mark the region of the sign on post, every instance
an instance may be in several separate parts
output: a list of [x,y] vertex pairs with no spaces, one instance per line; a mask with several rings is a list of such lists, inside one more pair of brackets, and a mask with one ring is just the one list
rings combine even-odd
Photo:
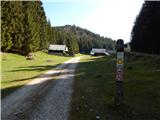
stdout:
[[116,76],[116,80],[120,81],[123,80],[123,68],[124,56],[124,52],[117,52],[117,64],[116,62],[117,66],[116,64],[117,69]]
[[116,43],[117,56],[116,67],[116,90],[115,101],[115,105],[121,105],[123,102],[123,71],[124,57],[124,41],[122,39],[118,39]]

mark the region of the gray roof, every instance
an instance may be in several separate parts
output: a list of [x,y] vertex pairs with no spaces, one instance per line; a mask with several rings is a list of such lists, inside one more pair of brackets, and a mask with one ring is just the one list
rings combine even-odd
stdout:
[[110,54],[106,52],[106,49],[94,48],[93,47],[90,53],[92,55],[97,54],[101,54],[110,55]]
[[60,50],[64,51],[68,51],[68,49],[66,45],[55,45],[51,44],[50,46],[49,44],[49,50],[59,50],[62,51]]
[[91,52],[96,53],[105,53],[106,51],[106,49],[94,48],[92,48]]

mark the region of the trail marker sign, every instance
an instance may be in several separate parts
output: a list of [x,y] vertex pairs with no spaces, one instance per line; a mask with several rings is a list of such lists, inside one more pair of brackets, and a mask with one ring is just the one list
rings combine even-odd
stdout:
[[116,69],[116,90],[115,101],[115,105],[121,105],[123,102],[123,71],[124,57],[124,41],[122,39],[118,39],[116,43],[117,56]]

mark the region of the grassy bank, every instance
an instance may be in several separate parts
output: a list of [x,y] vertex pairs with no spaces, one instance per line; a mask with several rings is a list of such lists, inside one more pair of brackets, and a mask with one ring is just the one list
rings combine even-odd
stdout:
[[2,60],[1,62],[2,66],[2,76],[1,81],[2,97],[6,96],[9,93],[22,86],[34,78],[58,65],[71,58],[69,57],[57,56],[53,55],[49,55],[43,52],[36,52],[38,53],[34,53],[34,60],[25,60],[27,59],[23,56],[15,54],[9,53],[3,53],[1,54]]
[[115,69],[116,61],[115,56],[103,57],[91,57],[89,56],[82,59],[77,69],[76,74],[74,85],[74,89],[73,98],[71,103],[72,107],[70,120],[94,120],[98,119],[103,120],[160,120],[160,58],[158,57],[145,56],[137,55],[133,55],[127,54],[125,58],[124,81],[124,105],[117,107],[114,106],[115,86]]

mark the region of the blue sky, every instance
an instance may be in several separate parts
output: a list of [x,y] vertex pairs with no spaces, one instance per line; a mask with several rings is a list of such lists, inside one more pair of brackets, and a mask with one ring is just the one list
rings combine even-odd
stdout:
[[77,25],[81,25],[82,21],[91,14],[93,13],[93,12],[96,8],[97,7],[96,4],[92,3],[86,3],[88,4],[81,3],[77,3],[61,2],[43,2],[43,4],[47,18],[50,19],[51,22],[53,26],[60,26],[68,24],[74,25],[73,24]]
[[136,16],[137,16],[144,1],[142,0],[73,0],[42,0],[44,9],[47,17],[51,22],[52,26],[60,26],[68,24],[73,25],[79,26],[83,28],[85,28],[100,35],[105,37],[109,37],[115,40],[120,39],[118,38],[124,39],[125,42],[128,42],[130,39],[130,35]]

